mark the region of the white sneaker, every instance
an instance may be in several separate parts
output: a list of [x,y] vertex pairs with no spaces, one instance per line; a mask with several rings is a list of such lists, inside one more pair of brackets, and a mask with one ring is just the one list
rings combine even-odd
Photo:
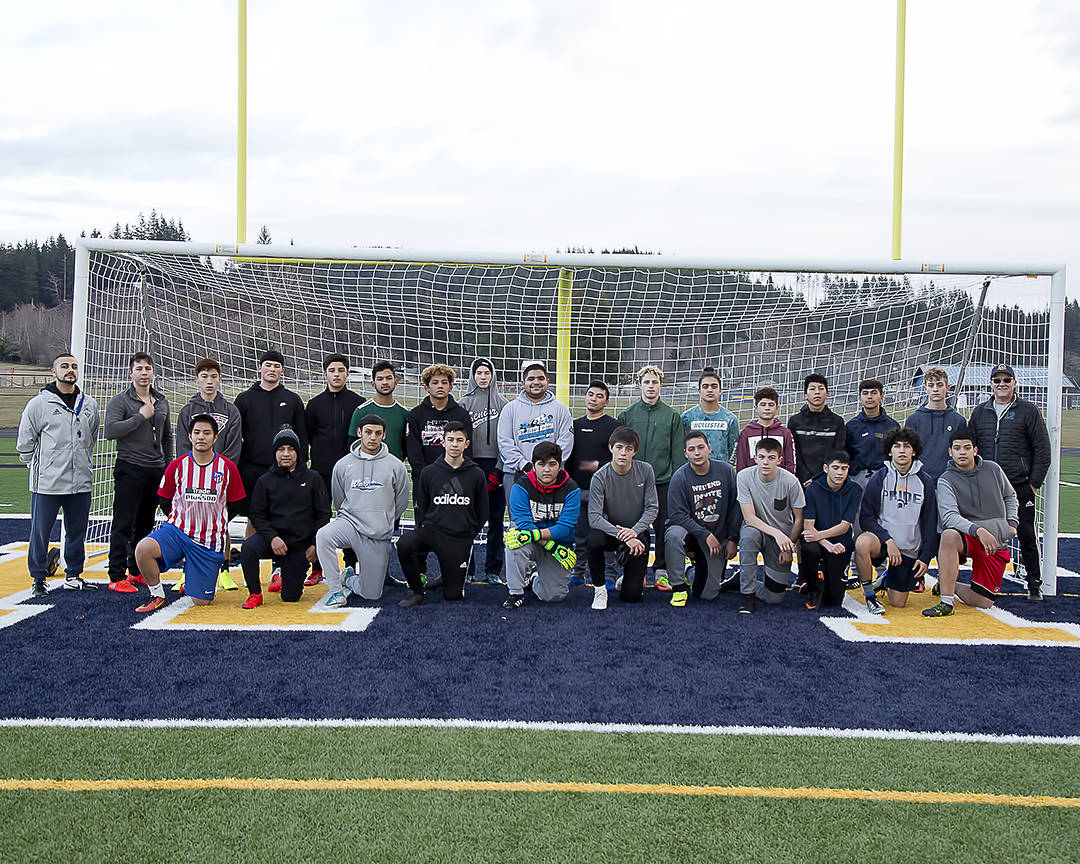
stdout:
[[605,586],[594,586],[594,596],[591,608],[595,610],[605,610],[607,607],[607,590]]

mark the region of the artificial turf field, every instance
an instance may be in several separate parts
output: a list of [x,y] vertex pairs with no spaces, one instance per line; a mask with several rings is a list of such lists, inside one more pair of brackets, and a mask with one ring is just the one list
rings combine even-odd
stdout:
[[[673,610],[662,593],[649,590],[645,603],[593,613],[583,588],[558,607],[533,603],[512,615],[502,610],[499,586],[470,587],[465,603],[398,609],[402,588],[388,588],[383,601],[329,613],[316,612],[321,585],[290,610],[275,599],[241,618],[242,591],[224,593],[204,611],[174,599],[153,625],[134,613],[136,595],[62,591],[40,600],[25,600],[24,544],[12,543],[0,563],[0,648],[8,668],[0,683],[0,814],[0,861],[264,861],[268,860],[683,861],[1075,861],[1080,832],[1080,696],[1075,685],[1080,642],[1080,598],[1063,596],[1037,606],[1007,595],[996,618],[967,608],[943,623],[919,620],[926,594],[909,610],[889,610],[889,623],[866,620],[854,595],[842,609],[809,613],[791,595],[783,606],[740,617],[730,597]],[[1076,594],[1080,542],[1064,540],[1060,590]],[[39,612],[5,627],[6,617]]]

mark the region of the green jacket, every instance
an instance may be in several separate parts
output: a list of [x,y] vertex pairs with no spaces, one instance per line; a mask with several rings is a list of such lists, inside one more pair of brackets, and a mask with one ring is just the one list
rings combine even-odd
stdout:
[[618,418],[619,423],[635,430],[641,438],[641,448],[636,457],[650,464],[654,471],[656,485],[668,484],[673,473],[686,461],[684,456],[685,434],[681,415],[660,399],[654,405],[649,405],[640,400],[623,411]]

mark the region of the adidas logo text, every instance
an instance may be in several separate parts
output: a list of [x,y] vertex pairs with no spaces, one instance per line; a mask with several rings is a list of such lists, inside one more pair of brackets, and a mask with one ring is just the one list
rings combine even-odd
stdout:
[[435,497],[432,502],[437,505],[467,505],[471,504],[471,497],[455,494],[444,494]]

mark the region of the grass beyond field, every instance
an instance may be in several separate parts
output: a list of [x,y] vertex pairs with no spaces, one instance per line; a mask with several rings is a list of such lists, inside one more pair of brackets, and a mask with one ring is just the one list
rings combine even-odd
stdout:
[[[393,861],[692,861],[1072,861],[1080,835],[1080,747],[861,740],[839,738],[617,734],[455,729],[5,729],[0,730],[0,749],[6,754],[1,789],[14,779],[143,780],[261,779],[282,781],[246,791],[241,784],[199,784],[191,791],[116,787],[114,791],[0,791],[7,829],[0,834],[1,860],[126,861]],[[357,790],[337,781],[376,778],[388,781],[435,780],[434,790],[387,782],[380,791]],[[971,793],[992,796],[1051,796],[1056,801],[965,797]],[[526,792],[520,781],[567,784]],[[288,789],[297,780],[320,780],[310,789]]]

